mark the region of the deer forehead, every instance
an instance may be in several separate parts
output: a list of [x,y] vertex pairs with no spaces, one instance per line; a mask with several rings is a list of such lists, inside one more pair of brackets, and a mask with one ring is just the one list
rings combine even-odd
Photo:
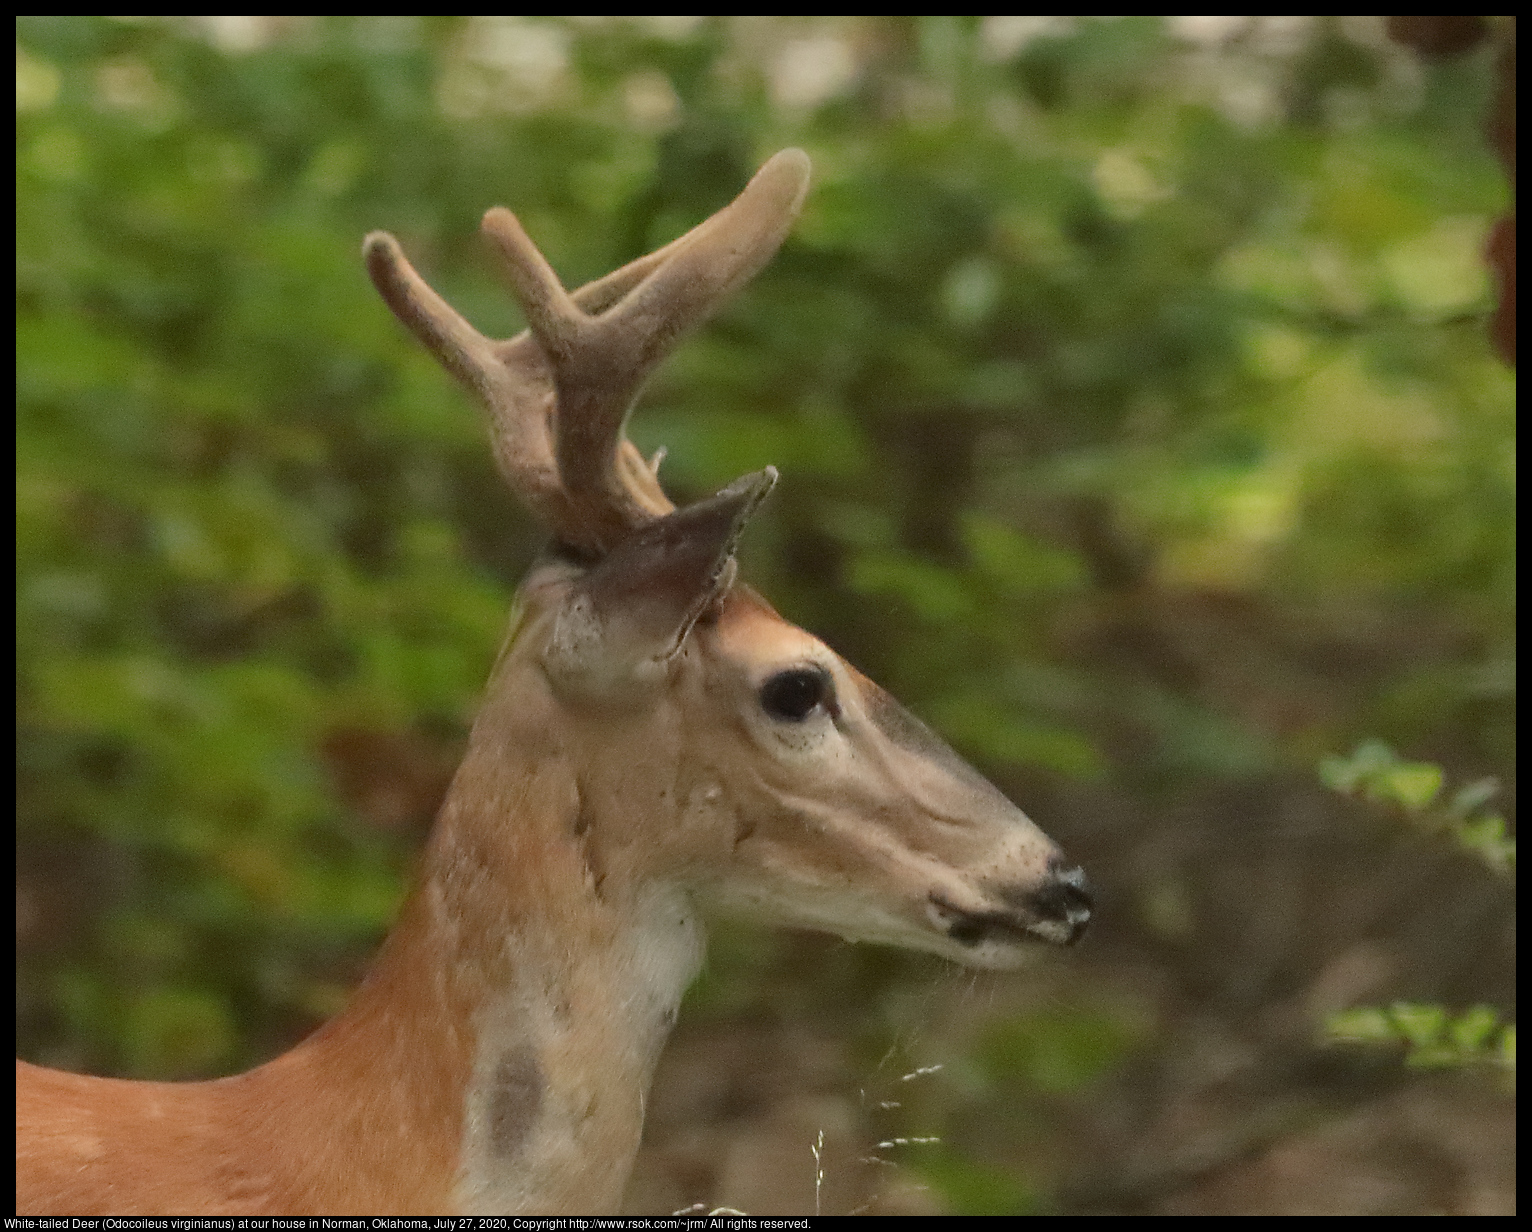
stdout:
[[727,603],[713,630],[714,644],[722,656],[742,666],[754,676],[793,664],[819,663],[827,666],[838,662],[838,657],[818,638],[785,620],[752,594]]

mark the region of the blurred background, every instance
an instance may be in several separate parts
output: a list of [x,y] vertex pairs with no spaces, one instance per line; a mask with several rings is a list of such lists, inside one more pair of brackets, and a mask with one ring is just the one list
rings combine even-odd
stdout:
[[1100,909],[1084,944],[1004,976],[810,934],[721,926],[661,1067],[627,1204],[635,1214],[723,1204],[755,1213],[1510,1213],[1514,1203],[1514,866],[1496,824],[1513,806],[1513,228],[1509,187],[1514,26],[1482,18],[25,18],[18,19],[18,1053],[33,1061],[108,1075],[184,1078],[230,1073],[281,1052],[342,1006],[400,902],[410,863],[452,773],[537,531],[497,479],[476,407],[395,322],[363,274],[360,237],[380,226],[481,330],[502,337],[522,327],[475,234],[486,206],[511,206],[571,287],[664,243],[727,202],[772,151],[802,145],[816,177],[801,221],[774,263],[651,382],[630,430],[643,449],[667,446],[666,484],[680,502],[772,462],[784,479],[743,549],[751,581],[946,735],[1091,871]]

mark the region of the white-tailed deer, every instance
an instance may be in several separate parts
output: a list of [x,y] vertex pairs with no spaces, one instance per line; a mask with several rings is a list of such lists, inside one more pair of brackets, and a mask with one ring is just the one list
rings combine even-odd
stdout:
[[424,851],[418,883],[374,966],[344,1013],[288,1053],[246,1074],[200,1083],[135,1082],[80,1076],[17,1063],[18,1210],[27,1214],[182,1214],[589,1213],[616,1210],[638,1147],[650,1075],[704,950],[695,904],[709,901],[752,918],[933,952],[976,967],[1014,966],[1027,942],[1073,943],[1090,916],[1084,877],[1020,811],[879,688],[735,579],[734,546],[743,524],[777,479],[770,467],[677,511],[623,429],[645,377],[670,347],[767,262],[785,237],[807,191],[808,159],[792,149],[774,156],[732,204],[671,244],[569,295],[509,211],[490,210],[482,228],[503,261],[531,328],[507,342],[482,337],[417,275],[389,234],[367,237],[368,271],[395,315],[488,406],[498,462],[510,484],[552,535],[552,545],[525,581],[467,751]]

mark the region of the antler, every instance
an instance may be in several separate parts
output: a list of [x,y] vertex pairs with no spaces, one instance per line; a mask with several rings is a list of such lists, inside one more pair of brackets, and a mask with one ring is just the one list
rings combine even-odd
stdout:
[[673,510],[651,467],[623,433],[628,415],[646,378],[666,354],[775,254],[801,207],[808,183],[809,160],[802,151],[789,148],[772,157],[731,204],[673,242],[569,294],[512,213],[498,206],[485,215],[481,229],[500,255],[530,328],[507,341],[495,341],[479,333],[418,276],[392,235],[374,231],[363,243],[369,275],[392,310],[450,372],[477,394],[489,412],[497,462],[512,488],[563,544],[588,554],[602,556],[636,528]]

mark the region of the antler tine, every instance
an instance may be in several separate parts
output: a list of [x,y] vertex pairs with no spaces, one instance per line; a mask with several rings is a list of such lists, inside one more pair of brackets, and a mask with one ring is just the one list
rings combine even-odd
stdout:
[[483,398],[490,398],[490,374],[496,364],[492,341],[477,331],[422,279],[410,263],[393,235],[378,230],[364,237],[363,256],[371,279],[393,312],[455,377],[474,388]]
[[500,253],[531,330],[550,362],[557,391],[556,453],[559,473],[575,524],[560,533],[575,545],[604,551],[634,527],[648,521],[669,506],[651,472],[624,437],[625,421],[638,392],[651,370],[685,333],[699,325],[733,290],[758,271],[778,249],[797,214],[807,189],[809,162],[801,150],[785,150],[770,159],[731,204],[665,248],[570,296],[512,213],[499,207],[486,214],[482,229]]
[[564,545],[599,557],[638,526],[674,510],[654,472],[622,432],[629,411],[645,379],[667,351],[775,254],[797,214],[808,184],[808,158],[801,151],[787,149],[767,162],[735,201],[675,241],[569,294],[511,212],[497,207],[486,214],[482,228],[501,257],[530,329],[502,342],[481,335],[417,274],[392,235],[374,231],[363,244],[369,274],[390,308],[452,374],[474,391],[489,411],[497,463],[511,486]]
[[[507,341],[495,341],[479,333],[419,276],[392,235],[382,231],[369,234],[363,243],[364,260],[374,284],[397,317],[416,335],[445,368],[472,390],[489,410],[497,463],[512,488],[561,539],[580,546],[583,520],[576,516],[558,473],[551,423],[554,391],[546,357],[527,330]],[[600,311],[622,297],[675,251],[679,240],[582,287],[571,297],[582,311]],[[660,489],[652,470],[631,445],[624,441],[618,463],[629,487],[651,516],[660,516],[674,508]]]

